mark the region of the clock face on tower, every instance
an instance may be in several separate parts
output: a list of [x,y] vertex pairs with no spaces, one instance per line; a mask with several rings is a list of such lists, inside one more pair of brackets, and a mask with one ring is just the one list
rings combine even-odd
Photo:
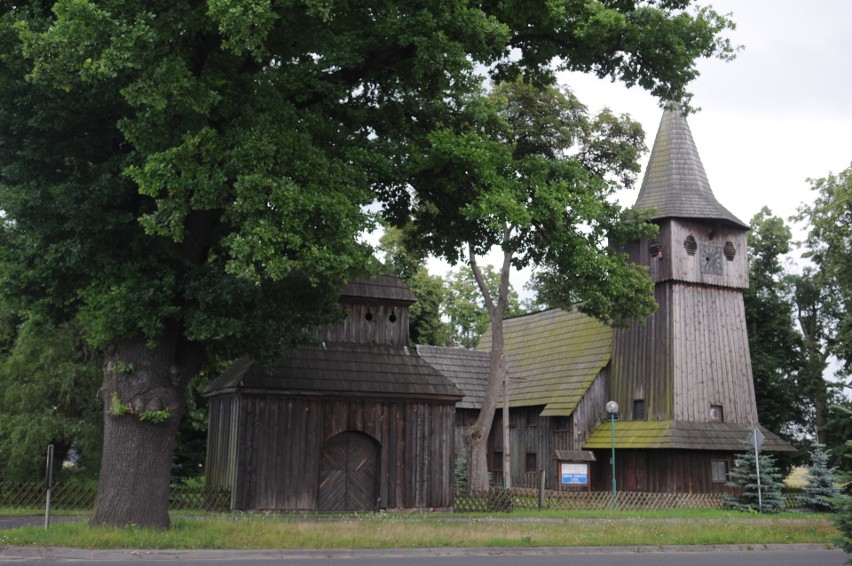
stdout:
[[702,244],[700,250],[698,257],[700,264],[700,271],[703,273],[718,275],[723,275],[723,251],[721,246]]

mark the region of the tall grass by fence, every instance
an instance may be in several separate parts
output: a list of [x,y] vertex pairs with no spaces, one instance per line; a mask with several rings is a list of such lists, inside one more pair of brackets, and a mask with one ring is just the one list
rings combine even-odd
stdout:
[[[170,510],[197,510],[211,512],[227,512],[230,507],[230,490],[223,488],[210,489],[176,486],[171,488],[169,504]],[[89,510],[93,508],[97,489],[97,485],[74,483],[58,483],[53,486],[51,493],[51,508],[57,510]],[[45,484],[38,482],[24,483],[0,482],[0,507],[27,508],[39,508],[44,506],[46,493]]]
[[[724,494],[616,492],[570,492],[521,488],[505,489],[493,488],[487,492],[469,495],[463,494],[455,494],[453,508],[455,512],[500,512],[525,511],[545,509],[558,510],[604,510],[608,509],[627,510],[709,509],[724,509]],[[787,509],[794,509],[798,505],[795,495],[786,495]]]

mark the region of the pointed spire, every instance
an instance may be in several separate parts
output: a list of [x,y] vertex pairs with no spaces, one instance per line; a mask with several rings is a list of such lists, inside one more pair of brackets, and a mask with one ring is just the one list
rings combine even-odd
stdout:
[[677,104],[668,103],[664,111],[635,206],[639,209],[656,208],[653,219],[668,218],[681,218],[718,220],[745,228],[750,227],[740,220],[718,202],[713,194],[688,124]]

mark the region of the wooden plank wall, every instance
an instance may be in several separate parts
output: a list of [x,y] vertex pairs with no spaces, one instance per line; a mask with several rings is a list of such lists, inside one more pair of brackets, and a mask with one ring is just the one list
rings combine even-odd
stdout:
[[743,295],[736,290],[685,285],[674,285],[672,305],[673,317],[672,333],[675,338],[673,371],[674,381],[674,420],[705,422],[709,420],[710,405],[722,405],[725,422],[757,423],[756,406],[745,317]]
[[323,327],[318,334],[318,338],[325,342],[353,343],[366,344],[387,344],[401,346],[408,346],[408,338],[409,313],[407,307],[393,306],[378,304],[344,305],[349,314],[342,323]]
[[[712,224],[682,220],[668,219],[661,222],[659,232],[655,238],[659,246],[659,254],[651,258],[650,249],[650,240],[633,241],[625,245],[623,249],[629,255],[632,262],[648,266],[651,277],[656,283],[674,280],[744,289],[748,287],[747,237],[745,229],[719,226],[716,222]],[[734,246],[735,254],[732,260],[724,259],[723,275],[703,273],[700,268],[700,245],[707,244],[723,247],[729,242]],[[688,236],[693,236],[697,247],[694,255],[689,255],[685,248],[685,242]]]
[[[316,510],[318,503],[320,453],[325,441],[343,431],[359,431],[376,439],[381,447],[379,474],[379,493],[381,508],[442,508],[451,505],[454,456],[453,405],[422,402],[404,402],[245,395],[240,402],[239,457],[232,457],[236,462],[234,508],[260,510]],[[214,458],[217,462],[225,457],[221,451]],[[214,431],[212,443],[221,443]]]
[[[733,466],[734,454],[726,452],[671,450],[616,450],[616,482],[618,491],[639,491],[657,493],[727,493],[731,491],[724,482],[714,482],[712,476],[712,460],[726,460],[729,471]],[[606,491],[611,489],[611,452],[602,450],[595,451],[597,461],[592,466],[592,491]]]
[[561,450],[581,450],[582,446],[601,421],[608,419],[605,407],[609,400],[609,365],[600,372],[575,408],[571,416],[573,434],[568,446],[555,448]]
[[[527,411],[540,412],[543,406],[510,409],[510,418],[511,468],[513,485],[521,485],[525,478],[527,453],[536,454],[536,471],[544,469],[546,473],[546,488],[555,490],[557,468],[555,458],[555,450],[571,450],[578,449],[572,440],[574,427],[570,426],[567,430],[556,430],[556,417],[539,417],[537,425],[527,425]],[[495,453],[503,453],[503,432],[501,410],[495,416],[489,440],[489,455],[490,469],[497,472],[502,472],[502,458]]]
[[646,420],[669,420],[673,418],[673,355],[674,337],[672,333],[672,316],[670,304],[672,300],[672,285],[656,285],[655,298],[660,308],[643,324],[631,322],[628,329],[614,331],[613,353],[610,366],[609,382],[609,396],[619,404],[622,419],[634,420],[633,408],[635,400],[644,400]]
[[643,398],[647,420],[676,420],[708,422],[710,405],[722,405],[726,422],[751,423],[757,419],[750,357],[742,293],[734,289],[673,283],[657,286],[655,296],[661,308],[643,325],[632,323],[628,330],[615,332],[611,369],[610,394],[620,405],[623,419],[633,420],[633,402]]
[[208,415],[208,430],[205,472],[205,482],[208,487],[232,487],[236,481],[236,445],[238,434],[239,399],[235,396],[222,396],[210,399]]

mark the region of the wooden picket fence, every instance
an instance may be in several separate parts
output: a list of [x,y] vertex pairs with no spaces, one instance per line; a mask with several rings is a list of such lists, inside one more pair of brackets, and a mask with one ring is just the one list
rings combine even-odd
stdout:
[[[230,490],[226,488],[209,489],[173,486],[170,493],[169,509],[174,510],[197,510],[211,512],[227,512],[230,507]],[[97,489],[96,484],[69,483],[56,483],[51,490],[51,508],[57,510],[89,510],[93,508]],[[0,507],[25,508],[42,508],[45,503],[46,489],[44,483],[36,482],[24,483],[0,482]]]
[[[455,494],[453,508],[455,512],[510,512],[518,510],[604,510],[608,509],[627,510],[709,509],[724,509],[724,494],[678,493],[610,492],[573,492],[519,488],[507,489],[493,488],[486,492],[475,494]],[[787,509],[794,509],[797,505],[795,495],[787,495]]]

